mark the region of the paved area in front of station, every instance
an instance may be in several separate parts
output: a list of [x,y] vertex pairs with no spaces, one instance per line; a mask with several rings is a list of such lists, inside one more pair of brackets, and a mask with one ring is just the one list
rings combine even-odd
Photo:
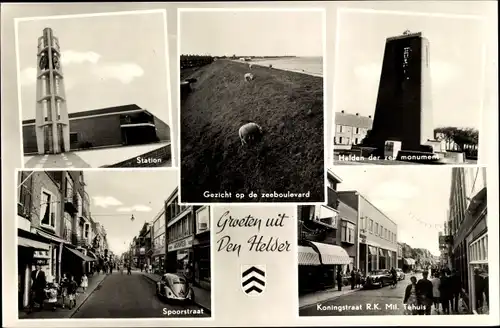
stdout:
[[65,152],[67,153],[55,154],[35,155],[29,159],[25,164],[25,168],[87,168],[91,167],[90,165],[77,155],[71,152]]

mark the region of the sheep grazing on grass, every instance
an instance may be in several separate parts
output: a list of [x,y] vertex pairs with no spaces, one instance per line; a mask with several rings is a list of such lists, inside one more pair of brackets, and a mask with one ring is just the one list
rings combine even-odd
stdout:
[[253,80],[254,79],[254,75],[251,73],[246,73],[244,76],[245,81],[247,81],[248,82]]
[[252,122],[253,123],[247,123],[240,127],[239,131],[239,135],[242,145],[252,145],[261,141],[262,140],[263,132],[262,128],[257,124]]

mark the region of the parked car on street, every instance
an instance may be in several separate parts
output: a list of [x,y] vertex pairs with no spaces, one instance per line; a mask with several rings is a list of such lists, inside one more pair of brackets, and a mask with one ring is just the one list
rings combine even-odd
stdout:
[[363,287],[367,289],[372,288],[380,288],[392,284],[392,276],[389,270],[373,270],[375,271],[370,271],[366,278],[365,282],[363,286]]
[[403,269],[396,269],[397,275],[398,280],[404,280],[405,278],[405,273],[401,270]]
[[171,273],[167,273],[162,276],[161,280],[157,282],[156,289],[156,293],[159,297],[164,298],[169,301],[194,302],[194,290],[190,286],[186,279],[176,274]]

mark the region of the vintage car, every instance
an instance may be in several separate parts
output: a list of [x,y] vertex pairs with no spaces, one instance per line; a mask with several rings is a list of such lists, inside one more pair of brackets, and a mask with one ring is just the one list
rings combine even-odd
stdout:
[[168,301],[194,302],[194,291],[190,286],[186,279],[176,274],[171,273],[167,273],[162,276],[161,280],[157,282],[156,288],[156,292],[158,296],[164,298]]
[[393,281],[391,273],[389,270],[376,270],[369,272],[369,273],[366,278],[365,283],[363,287],[368,289],[371,288],[379,288],[383,287],[387,285],[391,285]]
[[405,273],[401,270],[403,269],[396,269],[397,275],[398,280],[404,280],[405,278]]

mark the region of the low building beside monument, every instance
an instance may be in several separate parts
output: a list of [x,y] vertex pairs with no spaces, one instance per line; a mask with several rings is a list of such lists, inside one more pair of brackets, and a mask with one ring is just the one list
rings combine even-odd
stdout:
[[363,116],[358,113],[354,114],[346,113],[342,110],[341,112],[335,112],[335,127],[334,140],[335,148],[340,149],[343,147],[349,147],[352,145],[359,145],[366,136],[368,131],[372,128],[373,120],[371,116]]

